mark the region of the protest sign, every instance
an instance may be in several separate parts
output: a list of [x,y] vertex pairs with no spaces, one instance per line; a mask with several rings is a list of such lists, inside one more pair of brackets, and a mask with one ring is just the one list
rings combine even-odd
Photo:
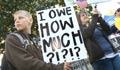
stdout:
[[64,0],[66,6],[71,6],[69,5],[75,6],[79,6],[81,10],[82,9],[84,8],[87,7],[87,0]]
[[90,4],[96,3],[100,3],[110,1],[112,0],[88,0],[86,1]]
[[87,54],[82,37],[81,31],[80,31],[79,27],[74,10],[75,9],[71,6],[72,7],[64,7],[51,9],[38,11],[36,12],[37,16],[39,31],[41,43],[43,55],[44,61],[46,61],[48,63],[50,62],[54,64],[57,64],[65,62],[70,62],[82,59],[87,58]]
[[74,3],[77,1],[75,0],[64,0],[65,5],[67,6],[74,5]]
[[106,15],[105,14],[104,19],[110,27],[114,26],[115,19],[115,15],[109,16],[110,15]]
[[88,5],[87,0],[79,0],[76,2],[74,3],[77,4],[80,8],[81,9],[85,8],[86,6],[87,8],[87,3]]

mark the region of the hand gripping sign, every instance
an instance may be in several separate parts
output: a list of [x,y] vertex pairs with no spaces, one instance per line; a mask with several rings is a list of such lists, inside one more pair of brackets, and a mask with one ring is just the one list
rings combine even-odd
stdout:
[[45,10],[38,11],[36,12],[37,16],[39,31],[41,42],[42,49],[44,61],[48,63],[50,62],[56,64],[62,63],[65,62],[70,62],[82,59],[87,58],[87,54],[84,44],[79,27],[74,10],[74,8],[72,7],[60,7],[62,8],[57,8]]

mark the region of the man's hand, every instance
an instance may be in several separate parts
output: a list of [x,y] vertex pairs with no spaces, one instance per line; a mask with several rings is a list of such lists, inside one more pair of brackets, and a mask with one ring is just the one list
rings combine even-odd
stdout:
[[64,65],[64,70],[71,70],[71,63],[69,62],[65,62]]

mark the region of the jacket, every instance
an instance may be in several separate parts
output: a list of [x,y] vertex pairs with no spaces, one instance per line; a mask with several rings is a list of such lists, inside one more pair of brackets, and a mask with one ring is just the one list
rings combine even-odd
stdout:
[[[99,25],[99,27],[100,29],[107,40],[110,41],[107,39],[107,35],[109,35],[111,31],[110,28],[104,20],[96,14],[92,16],[92,18],[91,22],[88,27],[84,25],[80,25],[80,27],[84,41],[85,45],[86,48],[88,53],[90,62],[91,64],[103,57],[105,53],[104,52],[103,50],[100,46],[96,41],[93,36],[95,28],[98,27],[97,22],[101,23]],[[109,42],[112,47],[112,48],[114,51],[115,53],[116,51],[110,42]]]
[[[5,47],[6,51],[5,54],[6,52],[6,56],[12,65],[17,69],[14,70],[63,70],[63,66],[65,65],[62,64],[56,65],[49,63],[45,63],[43,60],[42,52],[40,47],[35,43],[31,43],[30,46],[28,43],[27,47],[28,48],[21,47],[23,46],[19,39],[13,35],[11,34],[9,34],[6,39]],[[29,40],[31,41],[29,43],[32,42],[33,37],[32,35],[21,32],[18,33],[21,34],[24,39]]]

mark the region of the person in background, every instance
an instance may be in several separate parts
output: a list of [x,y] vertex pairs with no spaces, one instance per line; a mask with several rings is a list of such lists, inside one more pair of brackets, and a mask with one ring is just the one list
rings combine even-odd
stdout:
[[86,48],[88,53],[90,62],[94,70],[120,70],[120,58],[118,54],[117,55],[116,50],[109,41],[107,37],[111,32],[111,30],[109,26],[107,24],[102,18],[100,15],[100,13],[96,8],[93,10],[93,14],[90,22],[90,19],[86,12],[82,11],[79,11],[81,12],[77,14],[78,21],[81,31],[85,45]]
[[115,12],[115,17],[116,15],[115,22],[115,26],[120,32],[120,8],[118,8]]
[[31,27],[33,23],[33,19],[31,14],[27,11],[23,10],[19,10],[17,11],[13,14],[14,18],[14,22],[16,23],[14,23],[16,30],[17,28],[17,33],[18,33],[28,42],[30,43],[27,43],[27,47],[25,49],[23,46],[20,40],[15,35],[9,34],[6,39],[5,48],[5,53],[7,58],[9,58],[8,60],[15,68],[15,70],[70,70],[70,63],[65,62],[65,63],[57,65],[51,63],[47,63],[43,61],[43,57],[41,49],[35,42],[34,39],[35,41],[35,35],[31,34]]

